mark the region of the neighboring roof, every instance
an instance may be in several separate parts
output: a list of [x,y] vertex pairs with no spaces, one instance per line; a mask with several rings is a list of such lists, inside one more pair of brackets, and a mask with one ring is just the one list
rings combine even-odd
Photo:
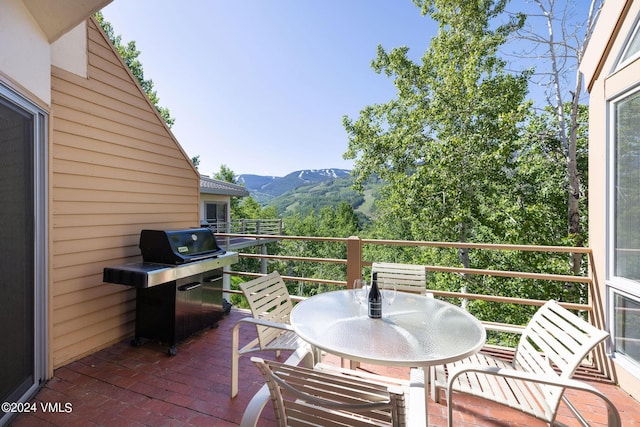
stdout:
[[242,186],[219,180],[214,179],[207,176],[201,175],[200,178],[200,192],[208,194],[225,195],[241,197],[245,197],[251,194]]
[[593,33],[581,62],[580,71],[584,76],[587,89],[590,91],[593,86],[594,82],[599,76],[615,39],[626,16],[634,0],[605,1],[599,16]]

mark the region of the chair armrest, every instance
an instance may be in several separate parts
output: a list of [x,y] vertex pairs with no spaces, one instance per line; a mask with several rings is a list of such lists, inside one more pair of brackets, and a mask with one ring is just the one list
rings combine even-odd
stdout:
[[[246,408],[239,427],[254,427],[256,426],[261,413],[263,411],[264,407],[271,398],[268,384],[265,383],[256,393],[252,398]],[[290,355],[284,363],[288,365],[298,365],[301,361],[305,361],[305,365],[313,365],[313,361],[308,360],[312,353],[309,347],[301,347]]]
[[[269,327],[295,333],[295,331],[291,325],[271,321],[263,319],[258,319],[251,317],[245,317],[237,321],[232,330],[232,346],[235,352],[237,352],[241,354],[261,349],[258,338],[256,338],[241,349],[239,348],[240,334],[240,328],[243,323],[259,326]],[[316,359],[320,360],[321,357],[320,350],[301,340],[304,344],[304,347],[311,348],[314,360],[310,361],[305,360],[305,366],[312,367]],[[236,355],[234,352],[234,358]]]
[[251,399],[243,415],[240,425],[240,427],[254,427],[256,426],[260,415],[266,404],[270,399],[270,393],[268,384],[265,383]]
[[250,317],[245,317],[238,320],[234,326],[234,328],[238,327],[242,323],[249,323],[261,326],[269,327],[289,331],[294,331],[291,325],[275,322],[267,320]]
[[572,379],[562,378],[558,376],[544,376],[506,368],[469,365],[470,366],[462,366],[457,369],[452,369],[449,375],[447,387],[447,403],[451,408],[452,384],[459,376],[468,372],[474,372],[489,375],[491,375],[548,385],[572,389],[590,393],[595,395],[605,402],[607,406],[608,416],[608,426],[621,426],[621,421],[620,416],[614,404],[601,392],[592,386],[584,382]]

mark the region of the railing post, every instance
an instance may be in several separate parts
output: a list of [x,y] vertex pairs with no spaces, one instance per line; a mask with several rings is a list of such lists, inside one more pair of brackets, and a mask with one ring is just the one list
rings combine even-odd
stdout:
[[[267,274],[267,259],[265,258],[261,258],[260,262],[261,268],[261,273],[263,274]],[[267,245],[263,244],[262,246],[261,244],[261,254],[264,255],[268,255]]]
[[355,280],[362,278],[362,240],[357,236],[352,236],[348,238],[347,245],[347,288],[352,288]]
[[[230,220],[224,224],[224,232],[227,233],[231,233],[232,230],[231,226],[231,222]],[[229,237],[225,237],[224,242],[225,240],[225,249],[229,250],[230,242],[231,239]]]

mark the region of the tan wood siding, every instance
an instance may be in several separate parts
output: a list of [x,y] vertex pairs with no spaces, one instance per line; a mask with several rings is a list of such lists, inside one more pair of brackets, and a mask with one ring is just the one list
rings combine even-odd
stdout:
[[197,226],[199,222],[199,177],[187,156],[164,124],[93,20],[89,20],[88,75],[86,79],[58,68],[52,68],[52,122],[53,126],[50,195],[51,299],[51,349],[54,368],[62,365],[132,334],[135,315],[135,291],[127,287],[102,283],[102,270],[106,266],[139,260],[138,237],[142,228],[173,228]]

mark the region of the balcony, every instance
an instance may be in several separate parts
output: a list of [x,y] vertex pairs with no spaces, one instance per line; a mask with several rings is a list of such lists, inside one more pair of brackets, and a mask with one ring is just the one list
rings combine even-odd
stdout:
[[[233,325],[249,312],[235,307],[220,323],[219,328],[201,331],[179,345],[176,357],[165,357],[166,347],[155,343],[134,347],[126,340],[57,369],[53,378],[45,384],[33,400],[37,412],[20,414],[14,421],[14,426],[68,426],[93,424],[107,426],[177,425],[182,426],[214,425],[219,426],[238,425],[247,404],[253,395],[263,384],[262,378],[247,356],[240,359],[240,389],[237,398],[230,399],[231,333]],[[355,238],[317,238],[270,235],[268,241],[322,242],[343,247],[347,254],[345,259],[274,255],[267,254],[265,250],[242,252],[241,258],[261,260],[260,267],[266,269],[269,262],[314,263],[342,266],[344,278],[340,280],[306,277],[287,277],[297,282],[316,283],[324,287],[345,286],[364,273],[372,261],[365,259],[370,247],[391,246],[434,248],[445,250],[548,252],[556,253],[581,252],[589,259],[591,252],[588,248],[549,247],[366,240]],[[599,300],[596,279],[589,273],[579,276],[523,271],[481,270],[449,265],[426,265],[427,271],[437,274],[460,276],[503,277],[516,280],[532,280],[537,283],[560,282],[583,287],[588,293],[584,301],[564,302],[568,308],[584,312],[595,325],[602,325],[602,306]],[[586,362],[576,375],[603,392],[614,402],[625,425],[640,424],[640,404],[615,385],[615,375],[603,349],[599,348]],[[536,426],[545,424],[519,412],[472,397],[460,396],[455,400],[454,417],[456,426]],[[495,295],[433,289],[434,296],[463,304],[475,300],[526,307],[540,305],[544,302],[511,295]],[[606,426],[606,409],[603,403],[593,396],[571,391],[567,394],[592,426]],[[489,331],[501,334],[517,333],[521,327],[495,319],[482,319]],[[431,402],[429,409],[430,425],[446,426],[446,405]],[[409,375],[407,370],[361,364],[360,368],[386,375],[401,377]],[[254,240],[256,245],[265,246],[264,234],[222,234],[221,238]],[[275,426],[274,410],[267,404],[259,422],[260,426]],[[579,425],[567,407],[562,407],[558,421],[568,426]],[[489,344],[486,349],[504,357],[511,357],[510,348]],[[228,275],[252,277],[261,273],[229,270]],[[254,331],[247,327],[241,331],[244,341],[253,337]],[[340,363],[336,357],[327,354],[324,361],[333,364]],[[257,354],[265,358],[274,358],[273,353]]]

